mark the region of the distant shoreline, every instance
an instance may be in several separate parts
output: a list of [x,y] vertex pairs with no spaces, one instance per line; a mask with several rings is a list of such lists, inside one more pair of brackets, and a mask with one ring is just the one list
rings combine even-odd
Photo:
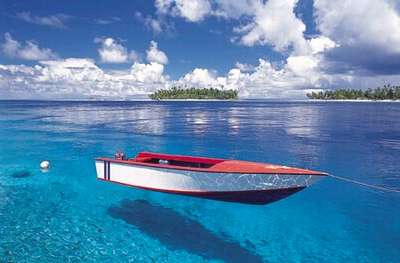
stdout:
[[310,99],[307,101],[316,102],[365,102],[369,103],[390,102],[396,103],[400,102],[400,100],[385,100],[387,99],[382,100],[378,100],[360,99],[361,100],[353,99]]
[[209,88],[200,88],[192,87],[190,88],[184,87],[175,86],[169,89],[161,89],[149,94],[149,98],[153,100],[231,100],[238,99],[238,91],[231,89]]
[[392,86],[391,84],[387,84],[382,87],[378,87],[374,89],[371,88],[367,89],[344,89],[326,90],[315,92],[315,91],[305,94],[309,99],[322,100],[336,100],[340,101],[345,100],[357,101],[361,100],[370,101],[393,101],[400,100],[400,86]]
[[150,101],[235,101],[242,100],[244,99],[150,99]]

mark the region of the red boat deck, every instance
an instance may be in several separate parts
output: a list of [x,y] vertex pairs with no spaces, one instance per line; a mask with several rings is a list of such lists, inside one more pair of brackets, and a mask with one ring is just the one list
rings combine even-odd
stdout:
[[235,173],[258,174],[307,174],[319,176],[326,176],[326,173],[303,169],[269,164],[243,161],[220,159],[216,158],[198,157],[166,154],[147,152],[141,152],[134,158],[126,160],[121,160],[106,158],[100,158],[98,159],[113,162],[161,168],[193,171],[221,173]]

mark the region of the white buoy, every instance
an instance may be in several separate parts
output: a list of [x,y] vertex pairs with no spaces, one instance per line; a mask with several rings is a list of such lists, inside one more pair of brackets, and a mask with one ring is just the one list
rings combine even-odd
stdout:
[[40,168],[45,170],[49,169],[50,165],[50,162],[46,160],[44,162],[43,160],[40,164]]

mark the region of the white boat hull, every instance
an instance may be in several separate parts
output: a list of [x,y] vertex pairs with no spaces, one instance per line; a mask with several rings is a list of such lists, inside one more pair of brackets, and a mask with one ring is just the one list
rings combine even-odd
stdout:
[[319,180],[322,176],[303,174],[299,175],[295,174],[252,174],[193,171],[152,167],[100,160],[96,160],[97,179],[140,188],[164,192],[174,193],[228,201],[250,203],[267,203],[278,200],[305,188]]

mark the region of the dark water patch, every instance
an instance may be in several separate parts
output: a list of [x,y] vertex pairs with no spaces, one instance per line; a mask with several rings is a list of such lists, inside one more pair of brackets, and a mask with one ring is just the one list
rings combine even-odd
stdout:
[[24,178],[29,177],[33,175],[30,171],[26,170],[20,170],[22,171],[17,171],[12,173],[10,176],[16,178]]
[[186,217],[176,212],[172,209],[152,204],[144,200],[124,200],[117,206],[113,206],[108,209],[108,214],[114,218],[123,220],[127,223],[133,225],[143,232],[158,240],[171,249],[178,250],[185,250],[191,253],[199,255],[207,260],[216,259],[222,260],[228,262],[263,262],[262,258],[243,247],[239,244],[231,240],[223,239],[196,221]]

